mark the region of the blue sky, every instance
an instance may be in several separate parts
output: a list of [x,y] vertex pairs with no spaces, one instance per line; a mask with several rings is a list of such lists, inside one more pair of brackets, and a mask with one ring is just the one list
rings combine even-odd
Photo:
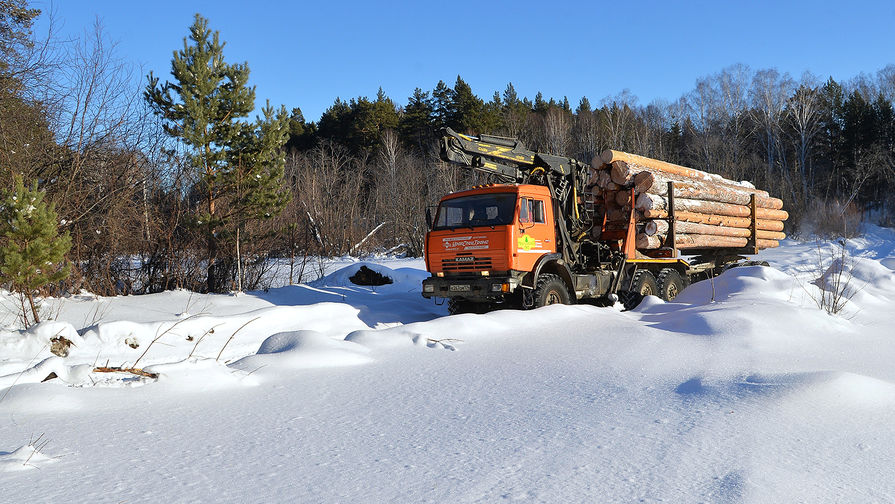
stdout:
[[696,80],[739,62],[756,69],[774,67],[797,78],[805,71],[843,81],[863,73],[874,74],[895,59],[895,1],[807,2],[763,1],[580,1],[408,2],[400,1],[218,1],[32,0],[33,7],[55,11],[63,35],[80,35],[99,18],[109,39],[117,42],[118,56],[165,79],[169,76],[172,51],[180,48],[196,11],[206,17],[227,43],[224,57],[230,62],[248,62],[260,107],[265,99],[288,108],[301,107],[307,120],[315,120],[338,97],[375,96],[379,86],[398,104],[404,104],[416,86],[429,92],[440,79],[452,86],[459,74],[485,100],[511,82],[521,96],[568,97],[574,107],[583,95],[595,104],[628,88],[644,105],[656,99],[673,101],[693,88]]

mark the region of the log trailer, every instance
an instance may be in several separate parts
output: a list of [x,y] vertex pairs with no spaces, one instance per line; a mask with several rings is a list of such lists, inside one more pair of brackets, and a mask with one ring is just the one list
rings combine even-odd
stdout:
[[[423,297],[448,300],[450,313],[481,312],[503,308],[534,308],[557,303],[569,304],[585,300],[610,304],[620,300],[630,309],[646,295],[655,295],[670,301],[688,284],[744,262],[747,255],[757,253],[754,226],[749,246],[742,248],[714,248],[687,250],[690,260],[684,260],[674,243],[673,183],[669,181],[670,209],[667,221],[672,230],[664,247],[653,250],[637,250],[634,209],[629,209],[624,219],[612,221],[594,208],[588,164],[575,159],[531,151],[516,139],[488,135],[468,136],[446,128],[440,142],[440,154],[443,161],[490,175],[495,182],[443,196],[434,215],[427,209],[426,266],[431,276],[422,282]],[[756,221],[753,202],[752,223]]]

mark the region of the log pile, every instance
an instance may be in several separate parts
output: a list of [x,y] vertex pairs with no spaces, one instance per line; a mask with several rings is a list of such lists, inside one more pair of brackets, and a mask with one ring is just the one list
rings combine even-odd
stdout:
[[[653,159],[608,149],[594,159],[589,186],[593,196],[598,220],[605,216],[607,221],[626,221],[633,210],[637,227],[636,245],[638,249],[655,249],[672,247],[683,250],[702,249],[756,247],[760,249],[777,247],[784,237],[783,223],[788,217],[781,200],[746,183],[738,183],[713,174]],[[673,194],[668,194],[669,186],[673,186]]]

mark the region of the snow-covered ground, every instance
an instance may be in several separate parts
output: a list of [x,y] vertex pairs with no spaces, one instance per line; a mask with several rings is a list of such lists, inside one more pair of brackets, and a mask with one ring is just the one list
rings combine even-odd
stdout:
[[[838,316],[817,307],[818,280],[833,258],[828,244],[789,242],[761,254],[773,267],[736,267],[713,280],[688,287],[673,304],[649,297],[634,311],[580,305],[447,317],[445,308],[419,297],[420,282],[426,275],[421,261],[345,262],[314,283],[240,295],[200,295],[182,291],[136,297],[96,298],[86,295],[45,303],[55,320],[25,331],[0,331],[0,502],[659,502],[895,502],[895,442],[895,231],[871,227],[864,238],[849,241],[846,270],[854,296]],[[395,283],[375,288],[354,286],[348,279],[363,263],[388,275]],[[95,366],[139,367],[159,377],[93,372]],[[66,358],[51,355],[51,337],[73,342]],[[1,304],[12,314],[17,301],[8,297]]]

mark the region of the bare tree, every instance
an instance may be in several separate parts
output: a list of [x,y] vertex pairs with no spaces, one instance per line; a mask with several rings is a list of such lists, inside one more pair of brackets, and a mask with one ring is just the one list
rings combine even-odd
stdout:
[[636,106],[637,100],[630,91],[626,89],[621,93],[613,97],[608,97],[603,100],[603,106],[600,112],[601,121],[605,135],[610,148],[617,149],[627,149],[629,144],[628,139],[630,134],[633,122],[635,117],[632,109]]
[[580,157],[582,161],[589,162],[603,150],[599,138],[598,123],[595,117],[589,101],[582,97],[573,119],[573,128],[572,141],[575,145],[576,156]]
[[752,103],[753,117],[761,132],[759,139],[765,151],[766,173],[766,181],[770,184],[772,180],[772,174],[776,171],[782,174],[783,182],[788,182],[788,172],[785,168],[785,154],[781,137],[783,114],[787,100],[794,84],[788,74],[781,75],[776,69],[765,69],[757,72],[754,77],[750,95]]
[[748,108],[748,95],[751,72],[748,67],[742,64],[737,64],[722,70],[717,77],[719,92],[719,98],[724,124],[722,130],[722,147],[725,153],[725,161],[720,173],[738,179],[744,178],[744,173],[742,165],[743,151],[743,140],[747,133],[744,123]]
[[570,118],[568,113],[560,107],[550,106],[544,117],[543,122],[545,145],[547,151],[554,154],[562,154],[568,151],[570,144]]
[[885,100],[895,103],[895,64],[889,64],[877,73],[877,86],[881,95],[883,96]]
[[814,175],[813,162],[811,155],[817,137],[821,131],[822,123],[822,102],[815,78],[810,74],[806,73],[802,79],[802,83],[789,100],[787,109],[795,140],[798,167],[801,181],[801,198],[803,202],[808,198],[809,188],[814,185]]
[[686,96],[686,103],[688,107],[689,124],[693,140],[688,147],[695,165],[704,170],[712,172],[720,171],[720,162],[718,158],[720,141],[719,137],[719,126],[721,118],[720,92],[716,85],[717,80],[712,77],[697,79],[696,88]]

